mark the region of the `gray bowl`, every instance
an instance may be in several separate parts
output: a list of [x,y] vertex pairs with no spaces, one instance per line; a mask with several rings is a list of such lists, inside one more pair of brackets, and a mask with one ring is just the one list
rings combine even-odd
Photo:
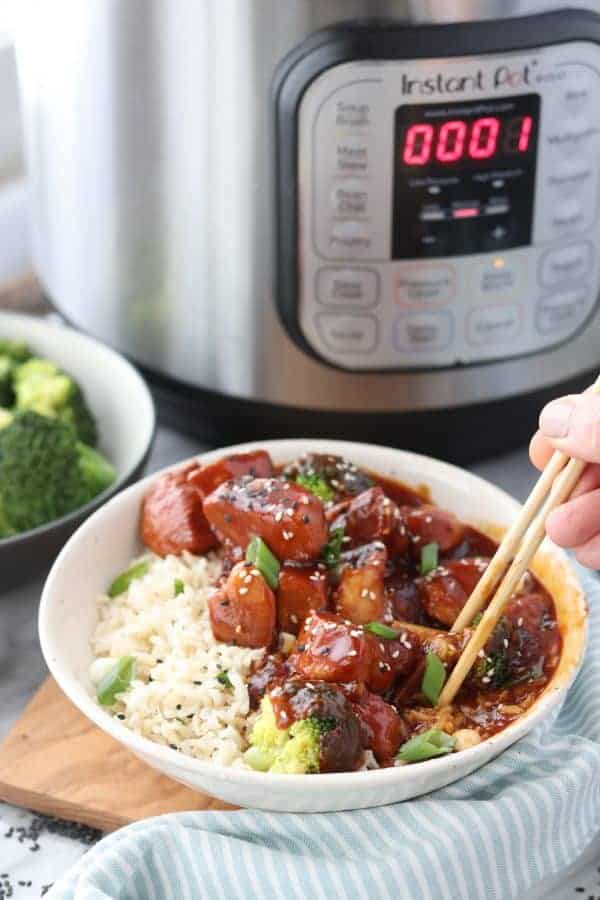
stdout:
[[110,497],[139,478],[145,467],[153,442],[156,421],[153,401],[148,387],[133,366],[117,353],[100,343],[72,329],[27,316],[1,313],[0,318],[0,338],[25,340],[36,354],[50,359],[74,377],[83,389],[89,405],[97,420],[99,432],[99,448],[117,468],[117,479],[112,486],[85,506],[59,519],[37,528],[0,541],[0,593],[49,569],[60,549],[81,522]]

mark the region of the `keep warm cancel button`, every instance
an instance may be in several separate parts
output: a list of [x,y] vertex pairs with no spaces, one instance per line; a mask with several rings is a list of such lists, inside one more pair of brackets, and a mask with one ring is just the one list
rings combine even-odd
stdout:
[[503,305],[479,307],[470,311],[467,321],[467,338],[470,343],[476,345],[492,345],[502,343],[517,336],[521,328],[521,310],[519,305]]

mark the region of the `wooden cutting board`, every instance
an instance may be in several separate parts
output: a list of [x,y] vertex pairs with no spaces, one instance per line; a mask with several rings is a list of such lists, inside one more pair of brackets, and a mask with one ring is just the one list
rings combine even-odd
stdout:
[[191,790],[153,770],[95,726],[72,705],[50,677],[35,695],[14,727],[0,746],[0,800],[38,812],[85,824],[108,832],[135,821],[164,813],[197,810],[234,808],[217,799]]

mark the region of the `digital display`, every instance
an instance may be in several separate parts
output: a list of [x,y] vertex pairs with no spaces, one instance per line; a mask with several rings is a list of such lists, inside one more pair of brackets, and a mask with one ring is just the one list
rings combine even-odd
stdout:
[[459,255],[530,244],[540,107],[539,94],[529,94],[495,100],[431,105],[407,105],[396,109],[393,244],[394,258]]

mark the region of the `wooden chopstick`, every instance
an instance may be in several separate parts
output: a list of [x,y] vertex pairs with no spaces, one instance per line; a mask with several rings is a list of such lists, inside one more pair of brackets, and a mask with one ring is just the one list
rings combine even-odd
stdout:
[[[452,702],[476,660],[480,651],[486,643],[501,617],[507,603],[545,536],[545,525],[547,517],[551,511],[565,501],[573,491],[587,464],[584,460],[571,459],[552,485],[549,495],[538,516],[529,526],[524,528],[525,536],[519,549],[471,638],[466,646],[440,695],[438,705],[446,705]],[[525,510],[525,506],[518,518],[521,519]],[[495,563],[496,555],[490,565]]]
[[[464,629],[483,608],[492,591],[497,588],[496,592],[459,659],[440,695],[438,705],[446,705],[452,702],[501,617],[506,605],[544,538],[546,520],[550,512],[566,500],[575,488],[586,466],[586,461],[572,458],[556,450],[530,494],[519,515],[504,537],[497,551],[454,624],[451,630],[455,632]],[[600,375],[588,391],[600,395]]]
[[503,538],[493,558],[452,626],[452,631],[459,631],[471,624],[476,615],[483,609],[487,600],[516,554],[524,534],[550,490],[556,478],[570,458],[560,451],[555,451],[551,459],[544,469],[517,517]]

